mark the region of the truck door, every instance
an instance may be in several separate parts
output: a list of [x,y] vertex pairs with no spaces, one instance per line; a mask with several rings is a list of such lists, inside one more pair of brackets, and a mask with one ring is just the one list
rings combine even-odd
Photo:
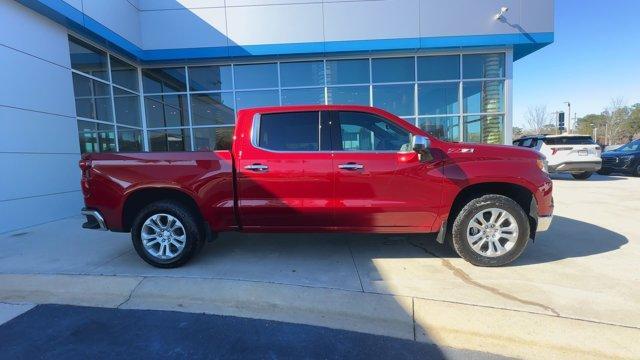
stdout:
[[[320,111],[298,111],[258,114],[254,116],[250,135],[242,141],[241,151],[237,152],[237,165],[238,205],[242,226],[246,228],[259,227],[265,230],[275,230],[282,228],[320,229],[332,226],[332,208],[330,203],[333,197],[333,179],[334,175],[330,148],[329,127],[327,126],[321,131],[322,119]],[[328,134],[322,137],[322,132]]]
[[367,112],[332,111],[332,142],[334,146],[334,170],[336,174],[334,222],[340,228],[365,231],[386,232],[414,230],[419,231],[430,231],[441,201],[441,175],[434,162],[422,161],[409,147],[411,134],[388,119]]

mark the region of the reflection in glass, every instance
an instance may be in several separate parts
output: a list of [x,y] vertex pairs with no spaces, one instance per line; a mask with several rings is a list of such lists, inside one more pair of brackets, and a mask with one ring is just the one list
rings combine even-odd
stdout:
[[188,67],[189,75],[189,85],[191,91],[207,91],[228,90],[232,90],[232,69],[230,65],[213,65],[211,66],[192,66]]
[[398,116],[410,116],[414,115],[414,84],[403,84],[401,85],[377,85],[373,86],[373,105],[386,110]]
[[148,131],[149,143],[150,151],[190,151],[191,147],[188,129],[169,129],[165,130],[158,130]]
[[472,115],[464,117],[464,142],[478,142],[494,144],[503,144],[503,115]]
[[113,122],[112,117],[111,101],[110,96],[110,86],[103,83],[75,73],[73,73],[73,82],[75,99],[76,111],[77,116],[87,118],[109,122]]
[[415,74],[414,57],[405,57],[403,58],[386,58],[372,59],[372,75],[374,83],[395,82],[404,82],[415,81]]
[[329,87],[327,90],[327,96],[328,104],[360,105],[368,106],[370,102],[369,90],[369,86],[343,86],[339,87]]
[[504,77],[505,59],[504,53],[497,53],[495,54],[479,54],[463,55],[463,77],[466,79],[493,78]]
[[460,113],[458,98],[459,82],[453,83],[438,83],[418,84],[418,115],[434,115]]
[[472,81],[472,82],[463,82],[463,97],[464,113],[479,113],[502,112],[504,111],[504,81]]
[[418,57],[418,61],[417,65],[418,71],[418,80],[421,81],[448,80],[460,79],[460,55],[448,55],[446,56],[432,56]]
[[247,89],[270,88],[278,87],[278,75],[277,64],[273,63],[267,64],[258,64],[238,65],[234,66],[235,86],[236,89]]
[[309,105],[324,104],[324,88],[304,88],[300,89],[283,89],[281,95],[282,93],[282,105]]
[[458,116],[445,116],[441,117],[418,118],[417,126],[440,139],[457,142],[460,141],[460,125]]
[[137,129],[132,129],[124,127],[117,127],[118,133],[118,146],[120,152],[138,152],[143,151],[142,138],[142,131]]
[[68,37],[69,43],[71,65],[72,69],[85,73],[104,80],[108,81],[108,69],[106,53],[99,49],[70,36]]
[[191,94],[191,107],[192,125],[211,125],[234,124],[235,118],[233,100],[233,93],[230,92],[226,93],[217,93],[195,94]]
[[145,96],[145,109],[147,124],[148,128],[165,127],[173,127],[188,126],[187,95],[168,95],[163,95]]
[[110,56],[111,68],[111,72],[112,82],[117,85],[136,91],[138,91],[138,75],[137,70],[134,66],[127,63],[113,56]]
[[326,60],[326,78],[328,85],[355,84],[368,84],[370,75],[369,66],[369,59],[354,59],[352,60]]
[[81,153],[94,152],[116,152],[116,147],[114,126],[100,123],[78,120],[78,128],[80,148]]
[[142,70],[143,78],[143,89],[146,94],[157,93],[180,92],[186,92],[186,76],[184,67],[170,67],[168,68],[148,68]]
[[193,131],[195,150],[198,151],[232,150],[231,149],[234,127],[208,127],[206,128],[194,128]]
[[237,110],[248,108],[264,106],[275,106],[279,105],[279,95],[277,90],[262,90],[260,91],[242,91],[236,92],[236,102]]
[[281,86],[284,87],[311,86],[320,86],[324,85],[324,66],[323,61],[306,61],[304,62],[294,62],[280,63],[280,70]]
[[114,101],[116,120],[117,123],[127,125],[139,127],[141,126],[139,95],[114,87],[113,86],[114,97]]

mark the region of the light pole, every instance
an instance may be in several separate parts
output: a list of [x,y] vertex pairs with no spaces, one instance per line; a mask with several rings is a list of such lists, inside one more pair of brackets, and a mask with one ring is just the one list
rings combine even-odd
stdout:
[[568,105],[568,110],[567,125],[566,130],[567,128],[567,133],[570,134],[571,132],[571,103],[567,101],[568,102],[563,102]]
[[593,138],[596,143],[598,142],[597,137],[597,131],[598,129],[596,125],[592,123],[591,124],[591,125],[593,129]]

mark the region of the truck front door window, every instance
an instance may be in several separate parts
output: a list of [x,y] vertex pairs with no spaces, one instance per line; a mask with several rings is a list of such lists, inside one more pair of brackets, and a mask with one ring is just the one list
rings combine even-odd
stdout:
[[337,150],[348,151],[400,151],[406,149],[409,144],[410,138],[410,134],[398,126],[386,120],[372,114],[357,112],[338,112],[338,119],[340,126],[340,141],[336,141],[341,145],[341,149]]

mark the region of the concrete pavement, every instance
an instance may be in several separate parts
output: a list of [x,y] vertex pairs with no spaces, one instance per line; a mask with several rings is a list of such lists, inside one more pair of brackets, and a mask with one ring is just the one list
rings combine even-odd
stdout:
[[[556,217],[550,231],[542,234],[513,265],[495,269],[473,267],[426,236],[394,236],[302,234],[223,234],[217,242],[207,246],[199,257],[183,268],[171,270],[155,269],[142,262],[132,250],[128,235],[80,230],[80,218],[64,220],[0,236],[0,277],[0,301],[49,302],[112,307],[165,309],[226,314],[303,323],[434,342],[442,345],[524,357],[543,353],[560,357],[573,355],[639,357],[640,347],[634,339],[640,336],[640,292],[637,260],[640,253],[640,233],[636,222],[640,209],[639,178],[595,176],[587,181],[575,181],[560,175],[555,181]],[[571,338],[556,336],[571,333]]]

